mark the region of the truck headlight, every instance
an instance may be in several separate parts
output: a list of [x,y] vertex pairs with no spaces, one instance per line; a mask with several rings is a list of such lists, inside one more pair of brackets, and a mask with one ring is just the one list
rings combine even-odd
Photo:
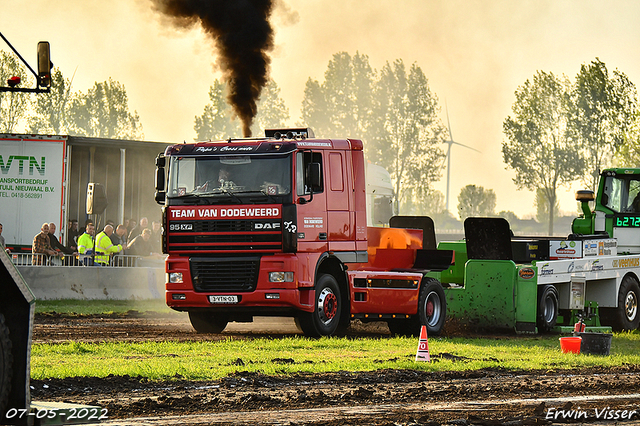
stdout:
[[269,282],[293,282],[294,275],[293,272],[270,272],[269,275]]
[[168,276],[168,282],[171,283],[183,283],[183,274],[178,272],[173,272],[175,273],[169,273]]

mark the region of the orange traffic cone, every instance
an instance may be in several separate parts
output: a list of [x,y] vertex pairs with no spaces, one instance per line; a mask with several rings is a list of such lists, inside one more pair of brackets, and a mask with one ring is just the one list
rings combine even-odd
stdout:
[[427,331],[427,327],[424,325],[422,325],[415,361],[423,361],[430,362],[430,358],[428,344]]

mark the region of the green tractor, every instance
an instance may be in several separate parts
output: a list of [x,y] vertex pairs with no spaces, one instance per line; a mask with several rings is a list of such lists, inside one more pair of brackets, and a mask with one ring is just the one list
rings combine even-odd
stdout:
[[[441,273],[440,280],[446,286],[447,316],[463,323],[489,329],[496,328],[510,329],[525,333],[572,330],[575,322],[582,321],[592,330],[633,330],[638,328],[640,317],[638,310],[640,266],[640,169],[608,169],[602,172],[597,195],[590,191],[578,191],[576,199],[582,203],[583,215],[573,220],[571,235],[566,238],[544,237],[514,237],[507,221],[501,218],[468,218],[465,222],[465,240],[439,243],[438,249],[455,250],[455,261],[451,267]],[[589,203],[595,200],[595,209],[591,210]]]

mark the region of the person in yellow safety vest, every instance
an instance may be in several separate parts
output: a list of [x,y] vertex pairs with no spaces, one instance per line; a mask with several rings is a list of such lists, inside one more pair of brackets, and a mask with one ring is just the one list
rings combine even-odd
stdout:
[[95,231],[93,222],[87,222],[85,228],[85,232],[79,237],[77,242],[78,246],[78,252],[81,254],[85,254],[88,250],[90,254],[93,249],[93,236]]
[[104,266],[109,265],[110,256],[111,254],[120,252],[121,250],[126,249],[126,245],[113,245],[110,238],[113,233],[113,225],[106,225],[103,231],[98,234],[96,238],[95,249],[96,252],[95,257],[95,263]]

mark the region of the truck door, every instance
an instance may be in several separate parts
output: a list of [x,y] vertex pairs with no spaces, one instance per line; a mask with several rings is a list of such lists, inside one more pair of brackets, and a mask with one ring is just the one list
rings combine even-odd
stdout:
[[[324,163],[321,151],[304,151],[297,152],[296,159],[296,184],[297,212],[298,252],[322,252],[328,250],[327,216],[324,171]],[[320,186],[313,189],[312,194],[306,170],[308,166],[311,162],[320,164],[323,171]]]
[[351,198],[353,192],[349,189],[352,187],[351,176],[348,171],[351,169],[350,158],[346,155],[344,151],[327,151],[327,160],[325,168],[327,179],[326,191],[327,205],[327,226],[329,242],[329,250],[334,251],[351,251],[355,250],[355,238],[353,225],[355,212],[353,212]]

